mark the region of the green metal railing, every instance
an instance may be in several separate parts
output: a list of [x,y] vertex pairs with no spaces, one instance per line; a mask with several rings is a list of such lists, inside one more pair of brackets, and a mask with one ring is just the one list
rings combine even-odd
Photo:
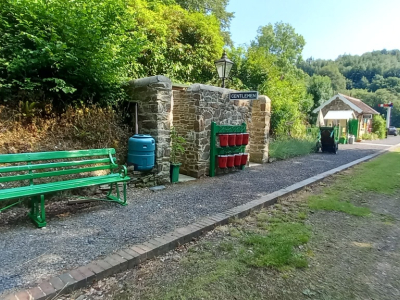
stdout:
[[[246,123],[242,123],[242,125],[218,125],[214,122],[212,122],[211,126],[210,149],[210,167],[209,176],[214,178],[216,170],[216,159],[218,155],[222,155],[231,154],[241,153],[245,152],[246,145],[238,146],[216,147],[216,138],[218,134],[237,133],[246,133]],[[240,168],[243,170],[245,166],[243,164]]]

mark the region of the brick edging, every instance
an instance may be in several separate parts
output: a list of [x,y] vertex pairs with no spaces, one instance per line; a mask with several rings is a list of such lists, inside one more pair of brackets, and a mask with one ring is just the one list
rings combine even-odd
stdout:
[[171,232],[164,235],[116,252],[102,259],[96,260],[88,264],[54,277],[32,288],[5,295],[4,300],[45,300],[52,299],[57,296],[63,294],[82,288],[91,284],[95,281],[134,267],[147,260],[166,253],[187,242],[218,226],[226,224],[232,218],[242,218],[254,211],[274,204],[281,198],[302,189],[307,186],[320,181],[334,174],[366,161],[400,146],[400,143],[389,148],[381,150],[376,153],[372,154],[304,180],[283,189],[279,190],[247,203],[209,217],[203,218],[187,226],[179,228]]

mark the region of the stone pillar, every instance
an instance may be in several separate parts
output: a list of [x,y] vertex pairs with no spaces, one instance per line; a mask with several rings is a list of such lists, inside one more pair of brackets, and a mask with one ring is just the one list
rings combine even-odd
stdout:
[[159,75],[135,80],[128,82],[127,91],[130,97],[129,101],[138,103],[138,115],[139,133],[144,134],[150,134],[156,140],[156,179],[158,184],[166,183],[170,181],[169,177],[170,161],[170,125],[172,122],[172,84],[169,78]]
[[266,96],[261,95],[258,99],[253,101],[252,109],[252,113],[250,133],[250,161],[257,163],[266,163],[268,160],[269,138],[270,121],[271,109],[271,100]]

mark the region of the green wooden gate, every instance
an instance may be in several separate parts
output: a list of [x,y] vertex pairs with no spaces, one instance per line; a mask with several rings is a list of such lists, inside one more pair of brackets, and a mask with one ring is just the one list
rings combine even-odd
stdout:
[[349,123],[349,133],[355,136],[356,140],[358,137],[358,127],[359,123],[357,119],[350,119],[348,125]]

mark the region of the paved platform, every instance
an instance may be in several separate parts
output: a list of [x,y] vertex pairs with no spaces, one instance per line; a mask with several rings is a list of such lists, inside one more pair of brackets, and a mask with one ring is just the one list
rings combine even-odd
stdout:
[[182,182],[195,181],[196,179],[196,178],[188,176],[183,174],[179,174],[179,181],[177,182]]

